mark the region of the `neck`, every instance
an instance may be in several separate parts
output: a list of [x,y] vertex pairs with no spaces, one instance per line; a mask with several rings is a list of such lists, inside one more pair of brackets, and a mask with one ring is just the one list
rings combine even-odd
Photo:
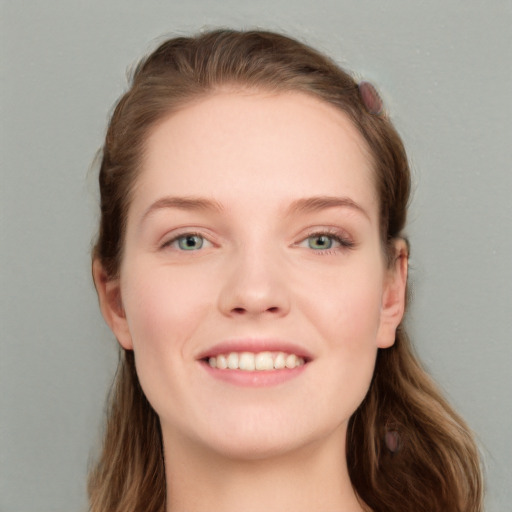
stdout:
[[334,440],[307,446],[293,452],[262,459],[249,459],[229,458],[209,450],[188,444],[186,440],[171,443],[164,434],[164,447],[166,466],[167,494],[167,512],[203,512],[207,511],[230,512],[251,512],[292,510],[296,512],[309,512],[316,509],[325,512],[360,512],[364,510],[358,501],[350,481],[346,464],[344,440]]

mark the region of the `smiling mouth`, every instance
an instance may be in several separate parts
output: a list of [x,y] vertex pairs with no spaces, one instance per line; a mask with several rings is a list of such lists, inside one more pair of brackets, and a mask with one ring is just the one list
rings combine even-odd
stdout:
[[258,353],[248,352],[231,352],[205,358],[204,361],[208,363],[210,367],[222,370],[262,371],[266,371],[292,369],[302,366],[308,362],[304,358],[292,353],[263,351]]

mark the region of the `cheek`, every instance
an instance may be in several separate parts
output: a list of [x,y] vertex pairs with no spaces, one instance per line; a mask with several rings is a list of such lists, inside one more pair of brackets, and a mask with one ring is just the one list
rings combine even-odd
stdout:
[[382,293],[382,276],[378,269],[378,265],[373,264],[360,268],[352,268],[344,272],[333,273],[330,279],[325,281],[329,283],[328,289],[322,294],[318,294],[309,302],[314,309],[316,318],[311,319],[324,334],[324,337],[330,341],[331,349],[344,348],[348,351],[358,352],[370,347],[374,349],[380,320]]
[[331,281],[330,293],[322,300],[313,301],[314,310],[310,317],[311,324],[315,326],[320,335],[326,342],[323,347],[325,359],[325,378],[332,380],[329,388],[335,392],[334,396],[325,397],[327,407],[329,401],[339,402],[343,400],[345,407],[340,408],[340,412],[350,416],[364,399],[373,375],[377,350],[377,337],[380,319],[381,303],[381,290],[379,278],[370,271],[356,276],[355,273],[342,279]]
[[[122,284],[124,305],[135,353],[139,360],[153,358],[157,364],[163,357],[176,359],[176,353],[183,355],[183,350],[187,349],[186,341],[193,336],[195,330],[198,326],[210,301],[205,287],[181,274],[147,266],[141,265],[139,271],[134,270]],[[130,269],[136,269],[138,265],[132,265]]]
[[[178,273],[148,265],[138,265],[131,263],[130,272],[121,284],[123,292],[123,301],[133,344],[137,372],[141,386],[150,403],[159,414],[164,411],[171,415],[185,407],[183,388],[192,359],[191,355],[194,345],[188,341],[194,338],[198,329],[208,314],[208,306],[211,302],[211,296],[206,290],[210,285],[203,286],[185,273]],[[169,412],[169,394],[173,395],[173,409]],[[174,416],[174,421],[179,423],[179,417]]]

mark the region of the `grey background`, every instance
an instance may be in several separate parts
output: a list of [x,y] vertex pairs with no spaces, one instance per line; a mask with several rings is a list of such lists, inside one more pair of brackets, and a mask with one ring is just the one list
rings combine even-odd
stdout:
[[480,1],[457,0],[329,1],[309,2],[305,0],[213,1],[118,0],[21,2],[1,0],[1,254],[0,511],[5,512],[81,511],[86,509],[85,486],[88,458],[99,437],[105,397],[116,365],[116,345],[99,314],[90,275],[89,251],[95,230],[97,207],[95,175],[88,170],[104,133],[108,111],[125,86],[125,70],[166,34],[182,34],[219,26],[276,29],[300,37],[378,85],[408,148],[415,174],[415,190],[408,231],[413,246],[412,271],[413,303],[408,320],[419,354],[446,393],[477,434],[484,457],[488,483],[488,512],[510,511],[512,472],[511,468],[512,394],[510,367],[512,360],[512,230],[511,113],[512,2],[508,0]]

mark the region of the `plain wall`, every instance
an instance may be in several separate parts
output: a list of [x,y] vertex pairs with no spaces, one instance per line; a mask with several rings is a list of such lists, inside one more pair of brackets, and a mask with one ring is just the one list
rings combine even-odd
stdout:
[[512,71],[512,2],[508,0],[351,1],[261,0],[257,1],[57,0],[19,2],[2,0],[0,17],[1,57],[1,230],[0,477],[0,511],[5,512],[65,512],[86,510],[85,482],[89,455],[97,443],[103,420],[104,402],[116,365],[116,343],[101,319],[90,275],[90,249],[97,218],[96,177],[89,167],[102,141],[109,109],[125,87],[125,70],[165,35],[185,34],[219,26],[275,29],[301,38],[377,85],[408,148],[414,171],[415,189],[408,230],[412,246],[412,305],[408,321],[417,350],[435,378],[478,436],[487,472],[488,512],[510,510],[512,482],[512,391],[510,368],[512,361],[512,180],[511,157]]

